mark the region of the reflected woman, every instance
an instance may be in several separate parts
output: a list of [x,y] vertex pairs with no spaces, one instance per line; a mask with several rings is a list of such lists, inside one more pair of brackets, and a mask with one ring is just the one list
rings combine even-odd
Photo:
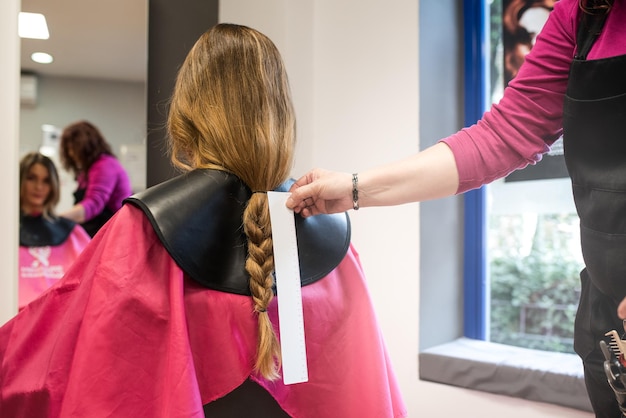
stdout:
[[90,238],[83,228],[72,221],[55,215],[54,208],[58,203],[60,194],[58,173],[52,159],[39,153],[33,152],[25,155],[20,161],[20,218],[19,279],[19,309],[23,308],[60,279],[89,242]]

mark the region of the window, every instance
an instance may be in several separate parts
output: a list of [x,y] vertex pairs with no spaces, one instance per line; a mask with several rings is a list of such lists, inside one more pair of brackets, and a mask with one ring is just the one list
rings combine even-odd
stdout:
[[[475,318],[478,323],[466,328],[466,335],[474,338],[528,348],[569,353],[573,353],[573,324],[580,291],[579,272],[583,266],[578,233],[578,221],[561,149],[557,142],[550,153],[538,164],[516,172],[475,192],[467,200],[471,205],[466,224],[467,244],[469,265],[478,264],[473,270],[466,269],[466,280],[472,275],[466,296],[471,295],[477,302],[466,309],[466,317]],[[501,97],[504,85],[514,77],[525,53],[532,49],[534,38],[547,18],[551,6],[550,2],[508,0],[491,0],[484,10],[489,15],[483,36],[488,39],[490,63],[481,64],[483,72],[487,74],[482,80],[489,90],[483,93],[485,107],[480,110],[481,103],[477,103],[473,113],[466,116],[468,125],[480,117],[475,112],[480,113]],[[475,242],[484,242],[478,249],[471,247]],[[467,309],[475,309],[479,316]],[[484,299],[475,299],[478,294]]]
[[[421,203],[422,223],[420,329],[420,379],[591,411],[585,388],[581,362],[578,356],[562,350],[562,346],[572,347],[567,333],[572,331],[566,320],[573,318],[574,306],[570,303],[517,303],[524,306],[513,313],[498,311],[498,297],[510,300],[510,289],[519,287],[520,273],[542,279],[551,275],[558,263],[541,257],[562,257],[569,251],[560,268],[576,279],[574,283],[561,283],[577,301],[579,251],[577,219],[571,211],[571,188],[566,178],[521,179],[509,178],[458,197]],[[424,0],[420,8],[420,33],[428,35],[420,43],[420,77],[430,77],[420,84],[421,105],[420,134],[423,148],[455,131],[445,124],[456,109],[450,102],[463,96],[464,119],[457,124],[467,126],[479,119],[491,103],[493,93],[497,96],[503,72],[497,66],[502,55],[501,11],[505,0],[464,0],[462,4],[454,2],[431,2]],[[446,74],[442,77],[429,67],[435,61],[439,72],[456,41],[465,62],[451,64],[460,67],[463,89],[453,94],[447,88],[457,80]],[[556,199],[549,201],[543,194],[532,201],[517,199],[514,205],[509,205],[509,193],[520,194],[523,187],[531,187],[535,196],[540,191]],[[493,327],[502,323],[515,325],[512,337],[503,344],[492,342],[501,335],[493,333]],[[530,349],[518,342],[523,334],[535,344],[549,334],[558,336],[538,349]],[[462,246],[454,229],[456,213],[463,214]],[[542,309],[551,312],[553,326],[543,326]],[[501,283],[494,287],[487,279],[496,275],[504,284],[513,283],[508,288]],[[448,38],[454,23],[459,28],[458,41]],[[455,292],[463,275],[463,295],[457,300]],[[462,319],[463,330],[457,330],[455,319]],[[536,285],[545,291],[549,286],[542,282]],[[458,16],[448,21],[448,15],[459,12]],[[524,314],[533,321],[520,321]],[[557,295],[564,288],[555,287]],[[454,311],[460,305],[464,312]],[[457,255],[457,247],[464,255]],[[450,309],[441,309],[442,304]]]

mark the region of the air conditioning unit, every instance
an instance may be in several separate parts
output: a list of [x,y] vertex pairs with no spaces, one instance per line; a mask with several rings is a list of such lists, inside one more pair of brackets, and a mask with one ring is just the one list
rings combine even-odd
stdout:
[[21,74],[20,102],[22,106],[32,107],[36,106],[37,102],[37,88],[38,80],[36,75],[32,74]]

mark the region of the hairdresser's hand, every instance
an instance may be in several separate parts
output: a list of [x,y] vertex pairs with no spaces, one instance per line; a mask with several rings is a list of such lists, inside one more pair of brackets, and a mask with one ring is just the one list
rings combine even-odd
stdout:
[[626,298],[624,298],[620,304],[619,304],[617,313],[619,318],[622,319],[626,319]]
[[353,208],[352,193],[352,175],[347,173],[335,172],[319,169],[314,169],[303,176],[294,183],[290,189],[291,195],[287,200],[286,206],[305,217],[324,213],[326,214],[343,212]]

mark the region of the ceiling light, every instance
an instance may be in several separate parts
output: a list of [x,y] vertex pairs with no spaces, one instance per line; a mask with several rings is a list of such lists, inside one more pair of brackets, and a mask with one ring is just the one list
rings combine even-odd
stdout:
[[19,12],[18,29],[18,33],[21,38],[44,39],[49,39],[49,33],[45,17],[43,14],[37,13],[33,13]]
[[35,62],[43,64],[48,64],[53,62],[53,57],[49,54],[42,52],[36,52],[31,55],[31,59]]

